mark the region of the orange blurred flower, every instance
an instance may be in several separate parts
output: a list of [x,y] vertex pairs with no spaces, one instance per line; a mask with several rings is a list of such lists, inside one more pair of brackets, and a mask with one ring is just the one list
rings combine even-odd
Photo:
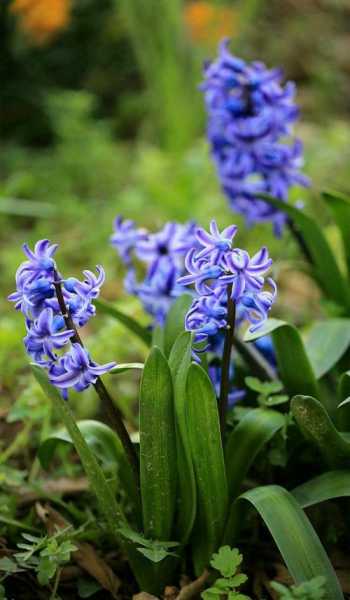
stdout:
[[12,12],[18,15],[20,21],[20,25],[23,31],[28,34],[38,44],[42,44],[50,40],[55,34],[61,30],[68,24],[70,17],[71,0],[13,0],[11,7]]
[[202,43],[211,43],[215,44],[224,37],[229,37],[237,33],[239,16],[238,12],[232,8],[228,7],[215,5],[209,2],[198,0],[200,1],[194,1],[186,5],[184,11],[184,19],[193,40]]

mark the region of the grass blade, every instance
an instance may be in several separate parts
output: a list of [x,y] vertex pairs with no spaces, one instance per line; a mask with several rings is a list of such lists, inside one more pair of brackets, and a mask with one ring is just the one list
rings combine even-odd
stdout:
[[296,584],[302,583],[320,575],[325,576],[326,597],[333,600],[345,600],[340,585],[333,568],[323,547],[316,533],[309,520],[293,496],[282,487],[271,485],[256,488],[243,494],[240,498],[251,503],[262,517],[282,555],[288,569]]
[[231,433],[228,439],[225,451],[226,466],[229,494],[230,502],[239,495],[242,483],[250,467],[253,463],[258,453],[285,424],[285,417],[280,413],[272,409],[258,408],[252,410],[247,414],[243,418]]
[[195,569],[198,574],[208,565],[210,557],[220,543],[226,518],[228,503],[228,492],[221,438],[216,396],[209,378],[205,371],[196,363],[192,363],[188,371],[187,386],[188,416],[188,429],[197,486],[198,500],[198,512],[194,535],[193,552]]
[[175,425],[171,373],[167,361],[159,348],[153,347],[145,364],[141,383],[140,400],[140,472],[142,505],[145,536],[152,539],[161,540],[169,540],[171,535],[175,508],[177,477]]

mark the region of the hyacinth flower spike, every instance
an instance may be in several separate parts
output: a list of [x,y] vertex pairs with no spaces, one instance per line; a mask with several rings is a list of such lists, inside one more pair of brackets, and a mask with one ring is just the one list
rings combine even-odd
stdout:
[[[145,310],[152,318],[151,327],[163,324],[170,307],[176,297],[184,292],[183,286],[178,285],[177,280],[184,272],[184,259],[187,252],[192,248],[200,246],[195,236],[197,226],[193,221],[182,224],[175,222],[168,222],[159,232],[151,233],[143,229],[136,228],[132,221],[124,221],[118,216],[114,224],[115,233],[111,236],[111,242],[129,269],[123,282],[127,292],[137,297]],[[142,264],[145,275],[143,280],[139,281],[136,275],[143,271],[136,266],[137,261]]]
[[[28,260],[19,265],[16,275],[17,290],[9,296],[9,300],[15,302],[15,307],[25,314],[27,334],[24,341],[27,352],[36,363],[48,371],[50,381],[65,392],[63,397],[67,398],[67,390],[72,387],[79,392],[91,385],[95,387],[110,423],[118,433],[138,482],[138,458],[122,419],[122,414],[114,404],[100,376],[108,372],[115,366],[114,361],[100,366],[92,360],[83,346],[77,328],[85,324],[96,312],[91,300],[98,296],[105,277],[104,268],[97,266],[97,277],[89,270],[84,271],[85,278],[82,282],[74,278],[63,279],[57,270],[56,264],[52,257],[57,249],[57,245],[45,240],[39,240],[32,251],[26,244],[22,247]],[[74,343],[70,351],[66,347],[70,342]],[[57,355],[56,350],[66,352],[62,355]]]
[[272,279],[267,279],[273,291],[264,290],[265,275],[272,263],[267,248],[263,247],[251,258],[246,250],[231,247],[232,239],[236,232],[236,227],[232,226],[220,234],[215,222],[211,222],[209,233],[201,229],[197,238],[204,250],[193,247],[186,256],[185,265],[189,274],[180,278],[177,282],[186,285],[194,285],[196,294],[185,319],[185,328],[195,333],[195,341],[204,342],[221,330],[225,332],[221,368],[221,379],[219,403],[220,422],[222,434],[225,428],[226,413],[230,389],[230,366],[235,324],[237,320],[247,319],[255,330],[265,321],[276,296],[276,287]]
[[294,185],[308,186],[310,180],[299,172],[303,165],[303,151],[301,142],[293,136],[293,127],[299,116],[299,110],[295,102],[295,85],[291,82],[284,83],[282,69],[269,69],[261,62],[247,62],[231,54],[229,48],[229,40],[225,39],[220,45],[217,58],[213,61],[206,64],[204,70],[204,80],[200,87],[204,94],[205,104],[208,117],[207,135],[220,183],[232,209],[245,217],[248,225],[259,222],[270,221],[273,225],[275,234],[280,235],[287,220],[283,213],[263,200],[262,194],[274,195],[284,202],[288,200],[289,189]]

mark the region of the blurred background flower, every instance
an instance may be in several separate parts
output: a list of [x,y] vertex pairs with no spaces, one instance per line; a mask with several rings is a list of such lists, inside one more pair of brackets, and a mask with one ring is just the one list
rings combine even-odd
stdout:
[[204,45],[206,47],[216,46],[219,41],[226,37],[236,36],[239,28],[239,11],[233,6],[217,4],[207,1],[195,1],[184,4],[184,20],[191,37],[194,41]]
[[24,32],[29,36],[30,40],[37,44],[42,44],[48,42],[69,23],[70,18],[71,0],[13,0],[10,9],[19,18],[19,25]]

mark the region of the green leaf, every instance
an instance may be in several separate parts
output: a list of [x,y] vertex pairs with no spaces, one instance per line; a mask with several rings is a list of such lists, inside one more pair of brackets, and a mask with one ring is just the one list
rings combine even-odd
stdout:
[[158,582],[154,575],[147,567],[146,561],[136,552],[130,543],[123,544],[119,531],[120,527],[128,525],[122,509],[116,499],[112,489],[107,480],[93,453],[86,442],[75,421],[67,401],[63,400],[57,389],[50,384],[45,371],[33,363],[32,369],[35,376],[46,395],[51,399],[60,419],[65,426],[73,442],[92,489],[96,497],[99,509],[107,524],[109,532],[114,535],[121,547],[125,547],[133,571],[141,588],[153,592],[159,589]]
[[321,194],[330,209],[333,217],[340,231],[342,237],[349,273],[350,271],[350,237],[349,233],[350,213],[350,201],[348,198],[337,192],[329,191],[326,191]]
[[145,364],[141,363],[135,362],[133,363],[121,363],[119,364],[110,371],[109,370],[109,374],[118,374],[131,370],[143,370]]
[[196,572],[200,573],[208,564],[211,556],[220,543],[226,518],[228,501],[227,484],[221,438],[216,395],[211,382],[205,371],[197,363],[192,363],[189,369],[187,378],[188,430],[197,485],[198,503],[198,513],[194,535],[193,548],[194,563]]
[[326,238],[320,226],[313,217],[309,216],[302,211],[280,200],[264,194],[259,194],[266,202],[286,213],[292,220],[299,230],[308,249],[312,258],[313,262],[312,270],[315,278],[329,298],[340,305],[349,308],[350,304],[350,292],[346,281],[341,273],[337,262]]
[[192,303],[193,297],[190,293],[185,293],[177,298],[173,304],[172,304],[167,316],[164,331],[164,352],[166,357],[168,357],[172,347],[180,333],[182,333],[185,329],[185,316],[189,309]]
[[340,401],[342,402],[348,399],[350,395],[350,370],[345,372],[341,375],[341,376],[339,380],[338,387],[338,396]]
[[311,328],[305,343],[306,352],[315,374],[318,379],[328,372],[339,360],[347,350],[350,344],[350,319],[331,319],[315,323]]
[[141,383],[140,400],[140,466],[141,488],[144,529],[146,537],[161,540],[170,538],[174,516],[176,496],[177,474],[175,426],[171,372],[166,359],[158,347],[153,347],[145,364]]
[[[119,439],[115,432],[103,423],[92,420],[83,420],[76,423],[79,430],[87,444],[94,454],[104,464],[108,466],[117,465],[123,452]],[[38,450],[38,457],[44,469],[47,469],[51,461],[58,446],[62,444],[69,444],[73,445],[73,441],[66,428],[61,428],[43,441]]]
[[319,401],[312,397],[297,395],[291,400],[291,411],[304,437],[315,445],[322,455],[326,463],[330,466],[335,468],[350,465],[350,443],[346,440],[342,434],[338,432],[325,409]]
[[245,380],[246,385],[252,390],[265,395],[276,393],[282,390],[283,386],[281,382],[277,380],[275,381],[261,381],[255,377],[247,376]]
[[210,563],[212,567],[220,572],[222,576],[226,578],[231,577],[235,574],[243,560],[242,556],[237,548],[232,549],[229,545],[225,545],[220,548],[217,553],[213,554],[213,557]]
[[293,585],[289,588],[275,581],[270,582],[271,588],[279,593],[280,597],[280,600],[297,600],[295,599],[304,600],[326,600],[325,594],[326,592],[324,588],[325,583],[325,579],[323,576],[319,576],[297,586]]
[[151,334],[146,328],[142,326],[134,319],[128,315],[124,313],[111,304],[103,300],[99,299],[95,299],[94,303],[96,307],[100,312],[111,316],[117,320],[123,325],[130,331],[140,338],[148,347],[151,343]]
[[94,454],[90,449],[76,423],[69,406],[68,402],[63,399],[57,389],[50,384],[44,370],[33,363],[32,368],[35,377],[45,393],[53,403],[56,410],[61,420],[64,424],[70,436],[74,443],[75,448],[81,460],[84,469],[92,489],[96,496],[99,508],[107,523],[110,531],[119,539],[118,529],[126,520],[122,509],[119,505],[105,477],[103,472],[96,459]]
[[293,496],[283,488],[275,485],[270,485],[256,488],[247,492],[241,496],[239,501],[245,500],[251,503],[260,514],[269,530],[278,548],[295,583],[299,584],[309,580],[322,574],[325,578],[326,597],[333,600],[344,600],[340,585],[333,568],[323,547],[316,533],[309,520]]
[[279,374],[287,392],[291,395],[303,393],[313,395],[318,395],[318,388],[314,372],[309,360],[301,337],[297,329],[293,326],[285,321],[274,319],[268,319],[264,325],[254,334],[248,332],[243,339],[247,342],[252,341],[268,334],[272,335],[278,366]]
[[286,423],[285,416],[278,412],[271,409],[257,408],[249,411],[238,424],[229,435],[226,446],[225,452],[226,468],[230,501],[239,495],[242,484],[250,468],[259,452]]
[[5,557],[1,558],[0,561],[0,571],[3,571],[7,574],[16,573],[23,571],[24,569],[17,565],[17,563],[13,560],[5,556]]
[[344,432],[350,432],[350,407],[349,403],[350,393],[350,371],[345,371],[347,372],[342,373],[338,381],[337,390],[338,409],[334,415],[336,424],[339,429]]
[[95,594],[103,588],[96,580],[84,578],[79,578],[77,581],[77,589],[79,598],[89,598]]
[[176,531],[181,542],[186,543],[192,530],[196,513],[196,485],[190,445],[187,427],[187,416],[186,412],[187,404],[186,387],[187,373],[191,362],[192,350],[192,335],[188,332],[182,332],[176,340],[171,350],[169,358],[169,365],[171,370],[173,381],[176,428],[179,481],[178,497],[179,495]]
[[289,396],[285,395],[276,395],[268,397],[263,404],[268,407],[271,407],[279,405],[284,404],[289,401]]
[[346,497],[350,496],[350,471],[346,470],[338,470],[336,471],[329,471],[293,489],[291,493],[302,508],[306,508],[315,504],[332,499],[342,497]]
[[176,556],[175,554],[166,550],[165,548],[159,547],[148,548],[144,547],[138,547],[137,550],[142,554],[149,560],[154,563],[158,563],[164,560],[166,557],[171,556]]
[[168,541],[160,541],[147,538],[130,527],[121,527],[119,530],[120,534],[127,539],[139,545],[141,545],[147,548],[154,548],[154,547],[167,549],[176,547],[180,545],[180,542]]
[[153,328],[152,333],[152,341],[151,345],[152,347],[156,346],[160,348],[164,354],[164,329],[159,325],[157,325]]

